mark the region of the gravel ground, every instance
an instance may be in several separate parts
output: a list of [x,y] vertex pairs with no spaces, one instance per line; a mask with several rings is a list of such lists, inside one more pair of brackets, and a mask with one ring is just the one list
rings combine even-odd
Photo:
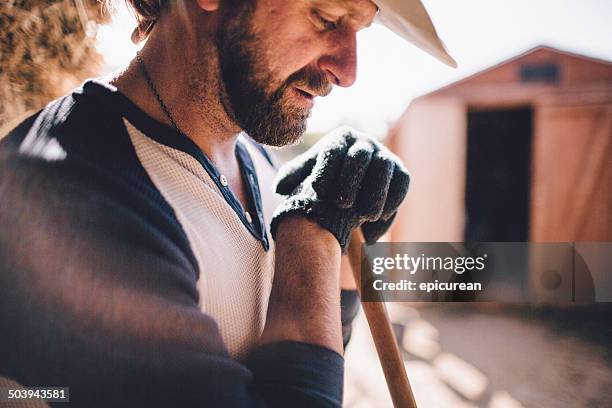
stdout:
[[[588,407],[612,407],[612,305],[604,304],[555,308],[538,308],[522,306],[504,306],[492,304],[449,304],[391,305],[391,314],[404,349],[410,379],[420,408],[450,407],[525,408]],[[385,407],[391,405],[365,320],[361,315],[355,325],[354,337],[346,355],[347,365],[345,407]]]

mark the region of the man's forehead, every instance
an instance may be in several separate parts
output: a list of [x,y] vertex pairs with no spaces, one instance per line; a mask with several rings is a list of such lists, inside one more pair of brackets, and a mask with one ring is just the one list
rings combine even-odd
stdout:
[[331,13],[339,15],[346,15],[360,25],[365,26],[369,26],[373,20],[378,10],[376,4],[370,0],[310,0],[310,2],[313,6],[322,8]]

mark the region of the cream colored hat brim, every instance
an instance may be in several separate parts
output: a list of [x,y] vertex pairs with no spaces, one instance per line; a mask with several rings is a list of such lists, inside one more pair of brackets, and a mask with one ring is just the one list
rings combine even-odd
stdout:
[[449,53],[441,39],[439,38],[435,28],[425,8],[420,0],[373,0],[378,7],[379,11],[376,17],[376,21],[384,25],[395,33],[431,55],[448,66],[457,67],[457,63]]

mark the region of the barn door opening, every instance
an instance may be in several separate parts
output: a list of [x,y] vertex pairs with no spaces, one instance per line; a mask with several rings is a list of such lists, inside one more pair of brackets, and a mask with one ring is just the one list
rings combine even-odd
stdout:
[[532,122],[532,108],[519,108],[502,110],[468,110],[466,196],[466,223],[464,235],[465,241],[528,241]]

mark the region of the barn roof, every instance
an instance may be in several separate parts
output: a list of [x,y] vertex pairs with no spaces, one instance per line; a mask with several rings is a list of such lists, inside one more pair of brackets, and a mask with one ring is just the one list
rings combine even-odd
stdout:
[[510,86],[514,84],[518,86],[546,86],[551,87],[581,85],[582,84],[604,82],[608,85],[612,83],[612,62],[577,54],[547,46],[541,45],[528,50],[522,53],[422,96],[417,99],[435,95],[461,93],[476,87],[496,85]]

